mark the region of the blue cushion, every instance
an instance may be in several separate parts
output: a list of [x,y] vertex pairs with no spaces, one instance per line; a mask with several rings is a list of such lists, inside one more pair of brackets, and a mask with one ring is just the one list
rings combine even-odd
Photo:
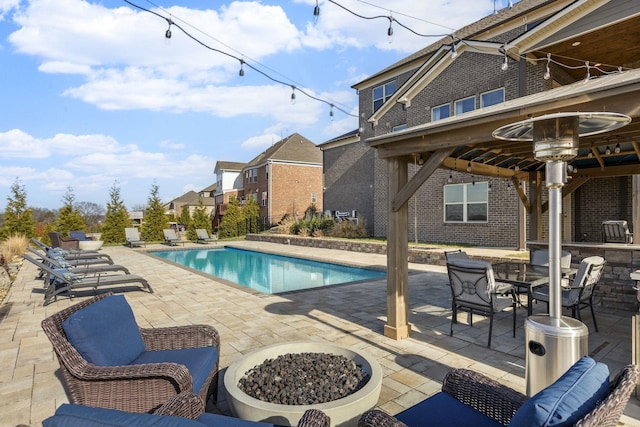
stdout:
[[145,346],[132,311],[123,295],[112,295],[88,306],[74,313],[63,322],[62,326],[70,343],[88,362],[101,366],[117,366],[129,364],[145,351]]
[[142,413],[130,413],[112,409],[96,408],[86,406],[71,404],[63,404],[57,410],[54,416],[48,418],[43,421],[43,427],[103,427],[110,426],[133,427],[203,427],[203,424],[197,421],[186,418],[170,416],[161,416]]
[[577,362],[554,383],[536,394],[523,405],[514,415],[509,425],[513,427],[528,426],[572,426],[592,410],[602,401],[606,398],[609,392],[609,370],[605,364],[595,362],[592,358],[585,356]]
[[440,392],[394,416],[409,427],[418,427],[428,425],[443,427],[458,427],[463,426],[486,427],[504,427],[502,424],[490,417],[459,401],[452,396],[444,392]]
[[196,420],[199,422],[209,427],[218,427],[222,426],[227,427],[274,427],[274,424],[259,422],[248,421],[237,418],[230,417],[211,413],[204,413]]
[[147,351],[140,354],[131,364],[141,364],[171,362],[181,364],[185,366],[191,374],[194,394],[198,394],[217,362],[219,358],[216,347],[199,347],[192,348],[169,350]]

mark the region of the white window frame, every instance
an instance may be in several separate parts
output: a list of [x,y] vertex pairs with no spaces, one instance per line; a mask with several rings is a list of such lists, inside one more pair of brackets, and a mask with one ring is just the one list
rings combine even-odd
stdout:
[[[449,103],[445,103],[431,108],[431,121],[441,120],[446,118],[451,117],[451,104]],[[443,117],[435,118],[433,113],[441,111],[444,107],[447,107],[448,113],[447,117]]]
[[[455,115],[463,114],[468,112],[473,111],[476,109],[476,100],[475,96],[470,96],[465,98],[459,99],[454,102],[454,109]],[[473,102],[473,108],[461,111],[458,111],[458,106],[463,106],[465,102],[470,100],[474,101]]]
[[311,203],[317,203],[317,194],[316,192],[312,192],[311,195]]
[[[377,111],[391,96],[396,90],[396,82],[397,81],[393,80],[372,89],[372,104],[373,112]],[[378,90],[381,89],[381,96],[376,97],[376,90]],[[380,105],[376,106],[376,102],[381,100]],[[393,89],[391,89],[391,85],[393,85]]]
[[[446,223],[459,223],[482,224],[488,223],[489,217],[488,219],[489,214],[488,210],[489,206],[488,199],[488,182],[484,181],[484,182],[461,183],[455,184],[448,184],[443,187],[443,221]],[[470,205],[485,205],[486,218],[483,220],[469,220],[469,209]],[[462,200],[453,202],[447,201],[447,188],[462,187],[463,192],[462,196]],[[453,220],[447,219],[447,207],[456,205],[462,206],[462,220]],[[468,201],[469,196],[468,193],[470,189],[477,191],[484,191],[484,200],[480,200]]]
[[[505,89],[506,88],[503,87],[481,93],[480,96],[480,106],[481,108],[499,104],[504,102],[505,100]],[[486,104],[485,101],[485,97],[496,92],[501,92],[502,94],[502,100],[498,102],[490,104]]]

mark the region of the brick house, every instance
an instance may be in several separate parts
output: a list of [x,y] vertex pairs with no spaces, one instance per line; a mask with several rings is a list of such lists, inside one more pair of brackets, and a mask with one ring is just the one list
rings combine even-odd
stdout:
[[[639,65],[639,41],[640,2],[629,0],[524,0],[467,26],[390,66],[353,86],[359,93],[359,130],[322,144],[325,173],[325,209],[355,209],[364,217],[373,236],[388,236],[389,212],[389,162],[384,159],[393,147],[401,145],[410,181],[434,153],[420,150],[419,146],[437,127],[474,120],[485,112],[497,111],[521,99],[581,82],[588,72],[591,81],[610,78],[617,70],[631,71]],[[506,149],[495,149],[489,140],[479,149],[458,140],[458,145],[415,190],[407,200],[409,240],[471,244],[489,246],[524,248],[526,240],[545,238],[547,231],[546,219],[530,204],[533,199],[544,208],[545,202],[539,175],[541,165],[524,156],[515,157]],[[604,177],[595,172],[584,178],[574,175],[574,186],[564,199],[563,238],[569,241],[601,242],[601,221],[611,219],[624,219],[633,224],[637,214],[632,202],[638,191],[632,175],[638,171],[638,142],[626,134],[610,144],[595,140],[590,148],[582,149],[574,163],[578,172],[599,160],[601,166],[619,164],[619,171]],[[456,140],[453,131],[448,141],[443,135],[441,146]],[[566,109],[559,97],[556,112]],[[473,133],[462,137],[473,142]],[[458,203],[457,194],[474,200],[463,199]],[[497,120],[487,126],[499,127]],[[566,89],[570,95],[579,89]]]
[[220,226],[223,217],[225,213],[230,199],[244,199],[244,193],[242,175],[242,169],[247,164],[239,162],[223,161],[218,161],[214,169],[214,173],[216,176],[215,190],[213,194],[215,201],[215,210],[213,216],[213,228],[216,232]]
[[313,205],[320,211],[323,205],[322,180],[322,152],[314,143],[298,133],[294,133],[289,136],[277,142],[245,165],[242,169],[243,189],[245,198],[253,197],[259,205],[262,226],[266,228],[277,223],[286,215],[292,215],[297,218],[303,217],[306,209]]

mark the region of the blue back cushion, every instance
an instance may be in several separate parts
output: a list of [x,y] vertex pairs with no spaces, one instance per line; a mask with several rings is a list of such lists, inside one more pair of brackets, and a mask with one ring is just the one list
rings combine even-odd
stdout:
[[55,415],[44,420],[43,427],[104,427],[108,426],[125,427],[199,427],[204,427],[202,423],[190,419],[171,416],[161,416],[143,413],[130,413],[112,409],[96,408],[72,404],[63,404],[57,410]]
[[132,311],[123,295],[112,295],[88,306],[72,314],[61,324],[70,343],[88,362],[101,366],[114,366],[127,365],[145,351],[145,346]]
[[532,397],[516,412],[509,425],[510,427],[539,426],[572,426],[592,410],[608,396],[609,390],[609,369],[604,363],[597,363],[591,358],[585,355],[555,382]]

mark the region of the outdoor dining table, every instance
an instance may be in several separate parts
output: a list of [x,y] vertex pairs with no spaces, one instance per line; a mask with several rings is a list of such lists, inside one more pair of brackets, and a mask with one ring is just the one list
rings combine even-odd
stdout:
[[[527,292],[527,301],[526,305],[528,316],[532,316],[532,310],[533,292],[536,287],[549,284],[549,267],[545,266],[531,264],[525,261],[506,261],[492,264],[495,277],[497,281],[508,283],[512,284],[516,289],[517,294]],[[577,272],[577,268],[561,268],[561,274],[563,278],[572,278]]]

